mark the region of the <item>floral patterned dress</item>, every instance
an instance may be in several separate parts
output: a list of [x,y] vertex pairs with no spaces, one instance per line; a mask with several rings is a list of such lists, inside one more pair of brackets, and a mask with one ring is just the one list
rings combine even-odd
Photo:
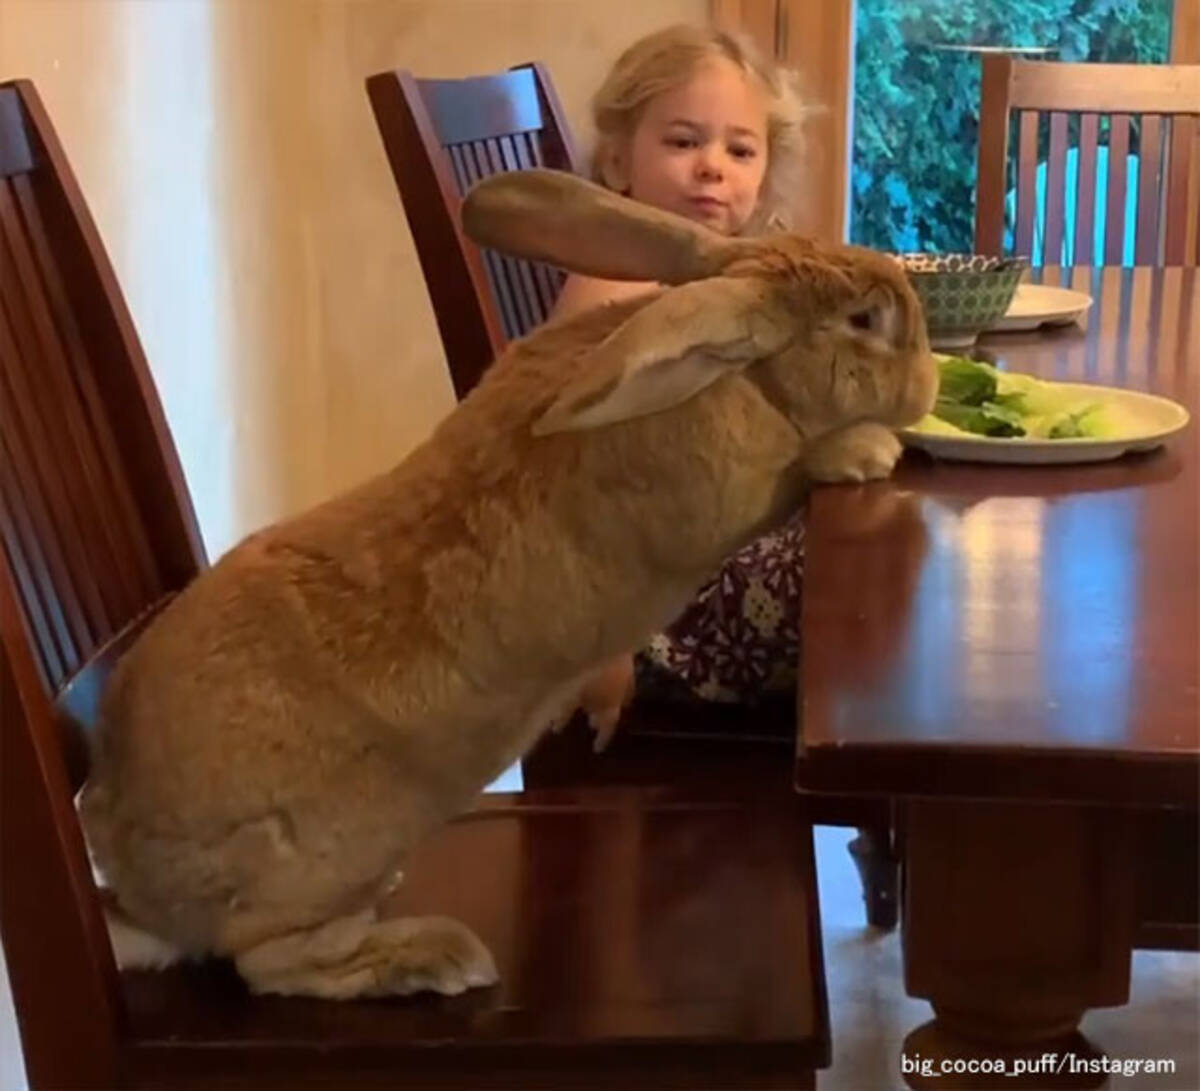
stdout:
[[637,692],[664,699],[700,700],[751,705],[766,697],[796,688],[804,540],[802,516],[798,514],[780,529],[751,543],[727,560],[715,578],[704,586],[683,614],[634,658]]

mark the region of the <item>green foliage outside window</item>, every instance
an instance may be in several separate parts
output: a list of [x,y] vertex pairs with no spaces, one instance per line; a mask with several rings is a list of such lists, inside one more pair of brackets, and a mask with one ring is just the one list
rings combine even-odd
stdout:
[[855,114],[851,206],[851,234],[853,241],[888,250],[960,251],[972,249],[980,71],[978,55],[935,48],[948,45],[987,45],[1029,49],[1049,46],[1048,60],[1163,63],[1168,55],[1172,0],[858,0],[856,22]]

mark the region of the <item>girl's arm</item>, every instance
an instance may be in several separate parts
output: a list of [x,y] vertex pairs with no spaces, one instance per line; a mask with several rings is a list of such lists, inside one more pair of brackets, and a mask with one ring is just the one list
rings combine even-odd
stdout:
[[556,319],[571,316],[601,304],[631,298],[657,290],[659,286],[653,282],[611,281],[570,273],[560,293],[550,317]]

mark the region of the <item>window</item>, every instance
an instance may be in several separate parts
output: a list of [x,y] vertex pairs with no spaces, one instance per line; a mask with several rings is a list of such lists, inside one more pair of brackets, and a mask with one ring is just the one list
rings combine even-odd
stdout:
[[[850,231],[852,241],[891,251],[970,251],[973,237],[980,70],[977,52],[968,47],[1002,47],[1020,56],[1071,61],[1166,63],[1169,53],[1172,0],[857,0]],[[1101,156],[1105,155],[1106,132],[1100,132]],[[1137,133],[1131,134],[1131,151],[1137,152]]]

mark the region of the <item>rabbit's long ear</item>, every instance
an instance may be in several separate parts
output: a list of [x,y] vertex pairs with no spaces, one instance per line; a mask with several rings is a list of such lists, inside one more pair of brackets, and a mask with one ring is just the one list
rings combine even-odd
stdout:
[[534,424],[534,434],[586,430],[654,413],[684,402],[717,379],[781,350],[795,334],[794,324],[766,284],[752,278],[715,277],[669,290],[636,312],[584,358],[577,373],[546,412]]
[[757,249],[749,240],[727,238],[685,218],[633,201],[587,180],[564,172],[541,169],[497,174],[478,183],[465,197],[461,212],[464,230],[477,243],[524,258],[546,261],[575,272],[614,280],[649,280],[667,284],[681,284],[716,274],[734,258]]

